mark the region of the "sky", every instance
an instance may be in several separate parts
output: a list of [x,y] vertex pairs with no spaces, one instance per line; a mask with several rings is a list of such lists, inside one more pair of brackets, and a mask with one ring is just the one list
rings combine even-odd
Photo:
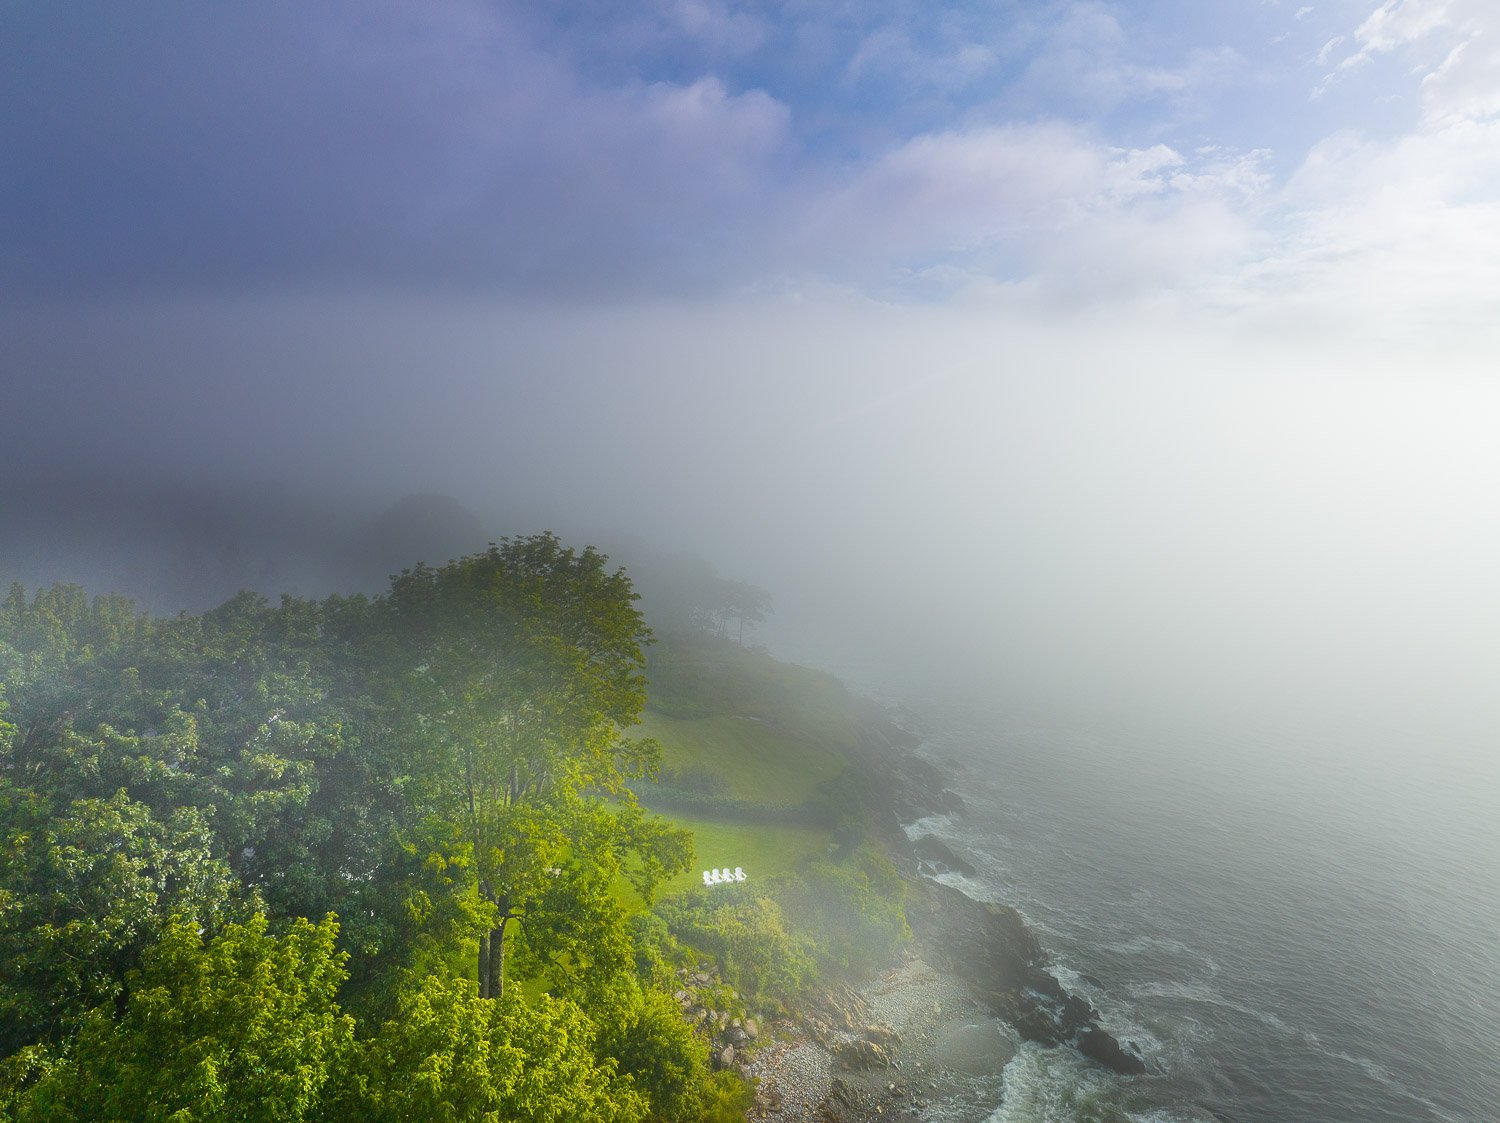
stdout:
[[[503,534],[554,528],[574,537],[690,550],[774,592],[780,643],[887,683],[909,671],[1131,701],[1202,699],[1243,712],[1274,696],[1495,727],[1489,686],[1500,667],[1500,519],[1493,496],[1500,477],[1500,10],[1490,0],[839,2],[267,3],[0,3],[0,511],[74,511],[146,557],[120,579],[149,584],[150,527],[120,512],[189,502],[231,521],[254,494],[299,494],[336,502],[427,493],[451,494]],[[28,579],[82,570],[30,542]]]

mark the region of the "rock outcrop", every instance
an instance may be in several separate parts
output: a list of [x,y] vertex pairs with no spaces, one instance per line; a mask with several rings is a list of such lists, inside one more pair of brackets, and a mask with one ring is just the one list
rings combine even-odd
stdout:
[[1012,1024],[1023,1039],[1050,1046],[1070,1045],[1097,1062],[1125,1075],[1146,1072],[1144,1060],[1100,1026],[1098,1011],[1084,999],[1068,992],[1047,969],[1047,957],[1036,937],[1016,910],[1003,905],[982,903],[949,886],[926,880],[918,882],[908,903],[908,917],[919,951],[928,961],[970,980],[985,1003],[997,1016]]

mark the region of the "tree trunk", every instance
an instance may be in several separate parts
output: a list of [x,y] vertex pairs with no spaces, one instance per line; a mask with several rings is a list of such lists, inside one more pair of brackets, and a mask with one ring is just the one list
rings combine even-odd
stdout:
[[490,992],[490,935],[487,931],[480,934],[477,962],[477,970],[479,997],[488,998],[492,996]]
[[503,995],[504,981],[504,941],[505,929],[510,917],[503,916],[498,927],[492,929],[488,939],[489,949],[489,966],[490,986],[489,997],[498,998]]

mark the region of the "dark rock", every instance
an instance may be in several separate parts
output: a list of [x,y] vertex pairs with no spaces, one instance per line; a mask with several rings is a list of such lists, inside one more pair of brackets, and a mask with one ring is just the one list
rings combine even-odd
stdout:
[[1135,1052],[1125,1050],[1115,1038],[1095,1024],[1081,1031],[1072,1042],[1082,1054],[1118,1072],[1129,1074],[1142,1074],[1148,1071],[1144,1062]]
[[871,1113],[860,1094],[843,1080],[835,1076],[829,1094],[820,1108],[819,1119],[826,1123],[865,1123]]
[[973,877],[977,872],[973,866],[955,853],[949,846],[934,835],[921,835],[912,842],[914,852],[920,857],[941,870],[949,870]]
[[967,810],[967,805],[959,794],[949,789],[944,788],[939,794],[941,809],[949,814],[964,814]]
[[1050,1046],[1072,1045],[1091,1059],[1121,1073],[1134,1074],[1147,1070],[1141,1058],[1125,1050],[1117,1040],[1099,1025],[1097,1012],[1087,1000],[1069,993],[1047,969],[1047,958],[1038,940],[1017,911],[1002,905],[981,903],[948,886],[923,879],[918,882],[907,912],[917,946],[927,960],[973,982],[991,1012],[1013,1025],[1023,1039]]

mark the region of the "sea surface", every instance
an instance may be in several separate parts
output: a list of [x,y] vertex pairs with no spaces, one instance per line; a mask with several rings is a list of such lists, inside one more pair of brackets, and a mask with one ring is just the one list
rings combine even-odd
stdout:
[[976,866],[976,877],[943,876],[974,896],[1019,907],[1056,959],[1058,977],[1098,1005],[1108,1028],[1141,1048],[1156,1071],[1145,1078],[1116,1077],[1068,1051],[1024,1047],[1006,1067],[975,1123],[1230,1121],[1234,1123],[1494,1123],[1500,1119],[1500,773],[1494,744],[1355,736],[1287,724],[1252,727],[1230,723],[1108,725],[1084,730],[971,710],[930,721],[924,753],[949,768],[969,811],[921,821],[914,829],[940,835]]

